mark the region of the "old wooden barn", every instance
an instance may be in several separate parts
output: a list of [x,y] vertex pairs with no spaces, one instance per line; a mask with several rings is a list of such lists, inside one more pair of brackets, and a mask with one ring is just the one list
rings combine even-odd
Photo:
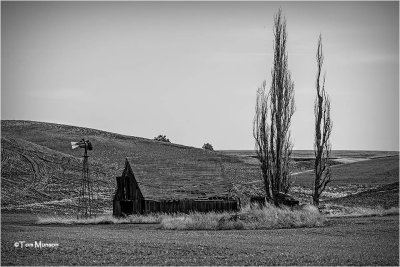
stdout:
[[145,157],[127,158],[125,162],[125,167],[121,177],[116,177],[117,183],[117,189],[114,197],[113,206],[113,215],[118,216],[132,214],[142,214],[152,212],[169,212],[167,213],[198,211],[202,212],[236,210],[239,208],[239,199],[232,194],[232,184],[224,177],[224,173],[220,158],[215,156],[202,157],[190,155],[177,155],[169,158],[158,155],[157,156]]

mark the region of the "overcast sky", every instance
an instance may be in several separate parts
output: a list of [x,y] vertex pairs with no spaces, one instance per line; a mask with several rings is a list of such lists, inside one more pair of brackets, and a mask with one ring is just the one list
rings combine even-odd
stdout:
[[291,130],[296,149],[312,149],[314,124],[313,105],[315,96],[316,50],[318,35],[322,33],[326,75],[326,89],[331,98],[333,129],[331,140],[334,149],[381,150],[399,150],[399,2],[393,2],[121,2],[9,2],[1,1],[1,118],[52,122],[94,128],[124,134],[149,138],[164,134],[173,142],[198,147],[209,141],[217,149],[253,149],[252,124],[257,89],[264,79],[271,84],[273,15],[281,7],[287,20],[289,65],[295,85],[296,112],[293,117]]

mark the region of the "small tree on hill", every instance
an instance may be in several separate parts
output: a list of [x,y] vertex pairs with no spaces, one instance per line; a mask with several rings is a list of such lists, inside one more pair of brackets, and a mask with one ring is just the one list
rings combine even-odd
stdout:
[[321,76],[322,67],[324,59],[322,49],[322,39],[320,34],[319,38],[316,57],[317,61],[316,90],[316,97],[314,106],[315,122],[315,140],[314,144],[315,164],[314,169],[315,173],[315,177],[313,193],[313,201],[314,205],[318,206],[320,196],[325,189],[327,184],[331,181],[331,173],[329,161],[331,150],[330,137],[332,129],[332,122],[330,114],[330,99],[325,90],[325,73],[323,78],[322,85],[320,80]]
[[201,147],[206,150],[210,150],[213,151],[214,150],[212,145],[210,143],[206,143]]
[[154,137],[154,140],[164,142],[170,142],[170,140],[165,136],[167,135],[160,135],[156,137]]
[[288,67],[288,56],[286,48],[287,33],[286,30],[286,21],[282,14],[280,9],[274,18],[274,58],[273,67],[271,72],[272,78],[272,82],[268,93],[266,90],[266,84],[265,80],[257,92],[256,110],[253,125],[253,133],[256,143],[256,151],[261,167],[265,187],[266,197],[278,205],[278,196],[279,192],[287,192],[291,186],[290,177],[292,146],[289,129],[292,116],[295,110],[294,97],[294,87]]

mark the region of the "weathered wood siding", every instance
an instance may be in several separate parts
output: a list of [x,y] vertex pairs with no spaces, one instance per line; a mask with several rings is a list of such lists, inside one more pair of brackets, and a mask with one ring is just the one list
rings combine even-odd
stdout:
[[142,194],[133,174],[130,172],[126,172],[120,177],[116,177],[117,183],[117,191],[114,198],[113,209],[113,216],[121,216],[122,213],[127,214],[138,214],[144,212],[144,200]]

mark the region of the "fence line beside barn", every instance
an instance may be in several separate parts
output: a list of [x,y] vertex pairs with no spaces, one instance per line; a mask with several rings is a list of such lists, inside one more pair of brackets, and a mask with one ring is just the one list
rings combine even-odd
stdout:
[[221,211],[230,211],[238,209],[238,200],[202,200],[184,199],[181,200],[162,200],[158,201],[154,200],[145,200],[145,206],[144,211],[145,213],[154,212],[164,212],[168,213],[179,212],[185,213],[186,212],[196,211],[200,212]]

